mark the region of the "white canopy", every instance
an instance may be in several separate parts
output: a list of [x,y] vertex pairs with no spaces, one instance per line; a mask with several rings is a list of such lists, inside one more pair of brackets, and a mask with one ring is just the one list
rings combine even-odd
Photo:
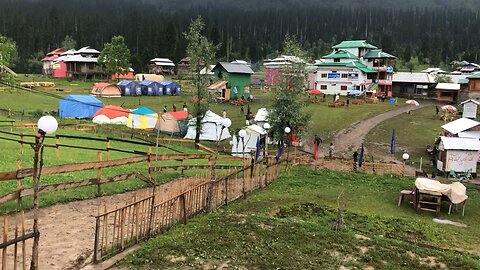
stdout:
[[[225,120],[224,118],[216,114],[211,111],[207,111],[201,121],[201,129],[200,140],[221,141],[231,137],[228,128],[225,127],[222,132],[223,124]],[[196,128],[197,122],[195,117],[189,121],[189,125],[185,139],[195,139],[196,135]]]

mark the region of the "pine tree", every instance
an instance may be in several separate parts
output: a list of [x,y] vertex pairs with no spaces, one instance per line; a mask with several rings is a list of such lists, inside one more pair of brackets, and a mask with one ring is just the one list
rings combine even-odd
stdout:
[[188,56],[191,58],[190,65],[192,72],[192,81],[195,87],[194,97],[192,99],[194,106],[193,113],[196,119],[196,128],[195,147],[198,148],[198,143],[200,142],[201,128],[201,121],[209,107],[208,96],[208,84],[209,80],[208,75],[199,73],[204,66],[209,67],[214,60],[216,51],[218,47],[208,40],[202,33],[205,25],[202,17],[198,17],[191,22],[188,32],[183,33],[188,45],[186,51]]

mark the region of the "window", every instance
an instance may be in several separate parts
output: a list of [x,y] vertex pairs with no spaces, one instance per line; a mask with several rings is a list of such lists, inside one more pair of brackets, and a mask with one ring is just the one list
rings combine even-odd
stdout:
[[321,76],[323,78],[327,78],[327,73],[322,73]]
[[452,97],[453,95],[453,93],[451,92],[440,92],[440,96],[443,97]]
[[348,78],[348,74],[344,73],[346,74],[341,74],[341,78],[344,79]]
[[346,91],[348,89],[347,86],[341,86],[340,88],[342,91]]
[[340,59],[338,58],[334,58],[334,62],[340,62]]
[[320,90],[327,90],[327,85],[320,85]]

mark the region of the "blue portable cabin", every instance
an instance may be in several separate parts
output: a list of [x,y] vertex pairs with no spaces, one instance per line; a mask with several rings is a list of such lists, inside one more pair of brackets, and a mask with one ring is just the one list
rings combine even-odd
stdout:
[[181,85],[176,82],[171,83],[173,84],[173,87],[174,91],[172,91],[172,95],[178,95],[176,96],[180,95],[181,91]]
[[123,80],[116,84],[120,87],[122,96],[133,96],[137,95],[136,88],[137,84],[135,82],[128,80]]
[[161,94],[160,91],[160,84],[157,82],[155,81],[145,80],[141,82],[140,83],[141,87],[142,95],[154,96],[163,95],[163,90]]
[[90,95],[66,95],[63,99],[59,101],[58,108],[58,114],[60,117],[79,118],[77,119],[89,118],[93,118],[93,116],[98,110],[104,106],[102,102],[95,97]]
[[175,84],[173,82],[169,81],[161,81],[160,84],[163,88],[163,94],[166,95],[174,95],[175,88]]

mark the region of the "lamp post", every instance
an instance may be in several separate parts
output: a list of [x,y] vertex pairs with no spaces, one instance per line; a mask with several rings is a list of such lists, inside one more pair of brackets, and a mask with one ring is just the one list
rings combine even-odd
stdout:
[[266,132],[265,139],[265,157],[264,155],[265,161],[265,186],[267,185],[268,181],[268,140],[270,125],[269,123],[265,123],[263,126]]
[[286,170],[288,167],[289,158],[289,154],[290,148],[291,140],[289,140],[289,136],[291,131],[291,128],[287,126],[288,127],[285,127],[284,131],[286,135],[287,143],[287,155],[286,166]]
[[405,173],[406,163],[409,158],[410,157],[408,153],[404,152],[406,153],[403,153],[402,157],[404,161],[404,175]]
[[241,139],[242,143],[242,156],[243,174],[243,180],[242,188],[244,198],[245,196],[245,145],[244,140],[247,135],[247,132],[243,129],[239,131],[238,134]]
[[213,166],[212,167],[212,177],[215,178],[215,171],[216,163],[218,158],[219,150],[219,146],[224,129],[230,127],[232,123],[230,119],[226,118],[225,117],[222,121],[221,125],[221,131],[219,136],[217,139],[216,152]]
[[38,270],[38,254],[39,240],[40,234],[38,226],[39,212],[38,198],[39,192],[39,182],[43,165],[43,142],[46,134],[52,134],[57,130],[58,126],[58,122],[54,117],[50,116],[44,116],[39,119],[37,123],[38,129],[37,133],[35,137],[35,143],[32,147],[34,151],[33,183],[33,190],[34,188],[33,197],[33,233],[35,234],[32,249],[32,257],[30,269],[33,270]]

